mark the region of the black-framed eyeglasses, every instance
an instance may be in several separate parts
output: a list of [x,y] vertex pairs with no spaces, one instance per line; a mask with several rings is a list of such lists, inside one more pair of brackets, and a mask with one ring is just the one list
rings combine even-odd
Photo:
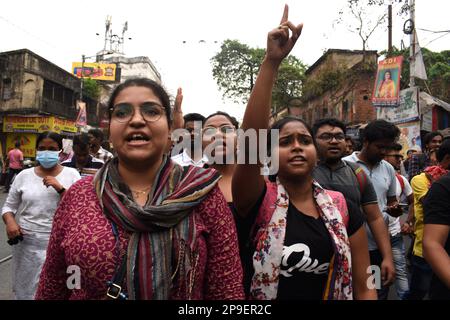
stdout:
[[216,134],[218,130],[224,135],[228,135],[234,133],[236,130],[234,126],[228,125],[223,125],[225,126],[217,127],[207,127],[202,129],[203,138],[211,138]]
[[[132,119],[134,115],[135,109],[131,104],[125,103],[115,105],[110,111],[111,113],[111,120],[116,121],[120,123],[124,123],[128,122]],[[147,122],[156,122],[162,117],[165,112],[164,108],[160,105],[155,103],[143,103],[139,108],[140,113],[143,119]]]
[[333,138],[337,141],[344,141],[345,139],[345,135],[342,133],[333,134],[329,133],[324,133],[317,137],[317,138],[321,140],[329,142],[333,140]]

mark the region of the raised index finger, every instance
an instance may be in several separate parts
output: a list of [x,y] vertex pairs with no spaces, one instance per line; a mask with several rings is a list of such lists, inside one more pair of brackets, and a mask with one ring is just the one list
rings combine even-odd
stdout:
[[281,20],[280,24],[282,24],[287,21],[288,21],[288,13],[289,9],[287,4],[285,4],[283,15]]

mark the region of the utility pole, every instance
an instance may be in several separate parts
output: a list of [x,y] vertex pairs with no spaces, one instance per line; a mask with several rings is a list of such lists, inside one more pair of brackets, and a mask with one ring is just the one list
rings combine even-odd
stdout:
[[84,68],[85,56],[83,53],[82,57],[81,72],[81,78],[80,95],[80,102],[84,101],[83,100],[83,90],[84,82],[83,84]]
[[411,88],[415,86],[415,82],[413,74],[413,71],[415,63],[415,31],[416,33],[415,24],[415,0],[410,0],[410,19],[412,22],[412,31],[410,35],[410,80],[409,87]]
[[388,5],[388,56],[390,57],[392,54],[392,5]]

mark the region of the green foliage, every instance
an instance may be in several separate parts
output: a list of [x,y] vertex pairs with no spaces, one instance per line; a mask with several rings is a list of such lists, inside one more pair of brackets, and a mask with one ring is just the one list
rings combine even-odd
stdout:
[[83,94],[95,100],[96,100],[99,98],[100,94],[100,88],[98,85],[97,81],[89,78],[84,78],[82,79],[83,83]]
[[298,59],[294,56],[288,56],[282,63],[279,69],[278,75],[274,87],[272,97],[272,104],[276,110],[277,110],[288,105],[291,99],[300,97],[302,94],[302,86],[305,80],[305,76],[306,66]]
[[[415,79],[415,83],[424,91],[429,91],[430,94],[444,101],[449,102],[450,100],[450,50],[446,50],[441,52],[434,52],[425,48],[421,48],[424,62],[427,73],[428,80],[424,81],[420,79]],[[401,89],[409,88],[410,66],[409,58],[410,54],[410,49],[406,48],[403,50],[399,50],[394,47],[391,56],[397,56],[401,55],[404,57],[403,61],[401,79]],[[382,51],[380,55],[386,55],[386,51]]]
[[[211,60],[213,68],[213,76],[223,93],[223,97],[239,103],[246,103],[253,87],[261,64],[265,54],[265,50],[260,48],[252,48],[235,40],[228,39],[223,42],[220,52],[215,55]],[[286,106],[289,101],[293,98],[300,97],[302,90],[302,84],[306,67],[300,60],[293,56],[288,56],[282,63],[279,69],[277,80],[274,87],[272,101],[273,105],[276,109]]]

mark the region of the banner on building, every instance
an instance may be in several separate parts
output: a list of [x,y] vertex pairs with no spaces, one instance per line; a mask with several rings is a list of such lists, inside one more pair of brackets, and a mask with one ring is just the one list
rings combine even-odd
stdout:
[[410,149],[415,146],[422,147],[420,135],[420,121],[414,121],[412,122],[398,124],[397,126],[400,130],[400,137],[398,142],[402,145],[402,151],[401,151],[406,159],[406,152]]
[[37,134],[33,133],[8,133],[6,139],[6,151],[8,152],[15,148],[15,143],[20,141],[20,148],[23,153],[24,158],[34,158],[36,151],[36,144]]
[[87,118],[86,107],[86,103],[79,101],[77,101],[77,107],[79,111],[78,114],[76,121],[76,126],[79,127],[83,127],[87,125]]
[[54,118],[53,127],[53,131],[60,132],[74,133],[74,134],[78,132],[78,130],[75,124],[75,121],[71,120],[64,119]]
[[115,81],[116,73],[116,64],[89,63],[73,62],[72,65],[72,73],[79,78],[83,77],[84,78],[90,78],[96,80]]
[[376,107],[398,107],[400,103],[399,92],[400,82],[400,78],[403,58],[401,55],[396,57],[391,57],[379,62],[375,84],[372,97],[372,104]]
[[418,87],[405,89],[400,91],[400,104],[398,107],[394,108],[377,107],[377,119],[382,119],[396,124],[401,123],[410,122],[419,119],[418,104]]
[[432,110],[429,110],[429,111],[425,113],[422,115],[421,128],[422,130],[430,132],[433,131],[433,127],[436,127],[434,126],[433,125],[433,114]]
[[46,131],[53,131],[59,133],[76,133],[79,131],[75,125],[75,121],[63,119],[61,119],[54,117],[30,117],[10,116],[6,116],[3,121],[3,132],[16,133],[22,132],[23,133],[29,132],[30,133],[40,133]]
[[45,131],[49,131],[53,129],[53,117],[29,117],[9,116],[5,116],[3,124],[3,132],[25,132],[40,133]]

